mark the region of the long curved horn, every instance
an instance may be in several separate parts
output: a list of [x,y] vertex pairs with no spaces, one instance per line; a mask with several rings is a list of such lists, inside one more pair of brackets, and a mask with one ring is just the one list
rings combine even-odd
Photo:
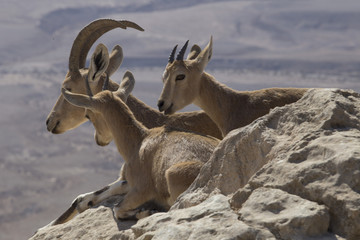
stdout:
[[185,44],[179,52],[176,58],[176,60],[178,60],[182,61],[184,57],[185,52],[187,48],[189,40],[187,40]]
[[169,57],[169,58],[168,62],[171,63],[174,61],[175,57],[175,53],[178,45],[176,45],[173,49]]
[[133,28],[138,30],[140,31],[144,31],[144,29],[137,24],[133,22],[126,20],[119,20],[121,21],[117,21],[119,22],[126,26],[127,27]]
[[75,40],[71,49],[69,60],[69,71],[79,71],[79,69],[85,67],[86,59],[88,53],[94,42],[107,32],[115,28],[121,28],[125,29],[129,27],[136,29],[140,31],[144,31],[145,30],[135,23],[125,20],[118,21],[110,19],[100,19],[92,22],[81,30]]

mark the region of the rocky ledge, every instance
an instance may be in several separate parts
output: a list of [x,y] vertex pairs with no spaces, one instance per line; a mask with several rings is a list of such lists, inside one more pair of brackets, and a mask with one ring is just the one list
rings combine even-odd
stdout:
[[114,219],[111,207],[106,204],[87,210],[69,222],[64,224],[45,228],[35,234],[31,239],[195,239],[352,239],[360,239],[360,94],[350,90],[330,89],[310,89],[299,102],[274,109],[267,115],[258,119],[248,126],[232,131],[220,144],[193,184],[178,199],[174,206],[167,213],[158,213],[138,221],[119,222]]

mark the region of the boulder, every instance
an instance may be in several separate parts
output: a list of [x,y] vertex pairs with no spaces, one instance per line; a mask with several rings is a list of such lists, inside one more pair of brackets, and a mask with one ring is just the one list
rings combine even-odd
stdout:
[[221,194],[218,194],[211,197],[200,204],[189,208],[170,211],[166,213],[159,213],[143,219],[139,221],[132,228],[136,238],[141,239],[226,239],[276,239],[267,229],[259,228],[251,227],[243,222],[238,220],[238,216],[230,207],[229,198]]
[[237,190],[232,199],[232,207],[240,208],[246,202],[255,190],[262,187],[280,189],[286,192],[317,203],[327,207],[330,215],[329,231],[350,239],[360,239],[360,95],[352,91],[323,89],[325,90],[312,90],[299,101],[291,106],[276,109],[267,117],[263,119],[262,123],[268,126],[267,132],[270,132],[275,143],[267,155],[269,162],[253,175],[244,187]]
[[327,235],[330,217],[327,207],[319,204],[288,193],[278,189],[266,188],[259,188],[254,190],[242,207],[238,212],[242,221],[251,225],[262,226],[269,230],[279,239],[292,239],[296,238],[301,239],[308,237]]

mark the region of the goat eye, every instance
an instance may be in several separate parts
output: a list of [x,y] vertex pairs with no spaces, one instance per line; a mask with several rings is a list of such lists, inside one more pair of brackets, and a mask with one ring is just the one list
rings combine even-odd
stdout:
[[176,77],[176,81],[180,80],[184,80],[185,79],[185,75],[183,74],[178,75]]

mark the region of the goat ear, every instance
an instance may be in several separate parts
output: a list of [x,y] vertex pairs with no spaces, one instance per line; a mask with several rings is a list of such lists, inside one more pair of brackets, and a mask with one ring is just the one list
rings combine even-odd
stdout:
[[122,48],[118,45],[116,45],[112,50],[111,54],[110,55],[110,61],[108,67],[106,71],[107,75],[110,76],[121,66],[123,59],[123,52]]
[[108,51],[105,45],[101,44],[99,44],[96,48],[91,58],[89,70],[88,74],[88,78],[90,83],[98,81],[103,73],[107,70],[109,63],[109,56]]
[[195,60],[199,66],[199,68],[202,70],[200,71],[204,71],[205,68],[210,60],[212,56],[212,35],[208,44],[199,54],[196,58]]
[[200,54],[201,50],[201,49],[198,45],[194,44],[196,45],[193,45],[190,51],[190,52],[187,57],[187,60],[193,60]]
[[89,96],[81,94],[72,93],[67,90],[64,88],[62,88],[62,94],[67,101],[71,104],[75,106],[80,107],[87,108],[91,110],[93,109],[93,102]]
[[135,79],[133,75],[130,71],[127,71],[124,75],[119,87],[119,89],[117,91],[119,94],[120,92],[124,94],[126,99],[127,99],[128,95],[129,96],[133,89],[135,84]]

